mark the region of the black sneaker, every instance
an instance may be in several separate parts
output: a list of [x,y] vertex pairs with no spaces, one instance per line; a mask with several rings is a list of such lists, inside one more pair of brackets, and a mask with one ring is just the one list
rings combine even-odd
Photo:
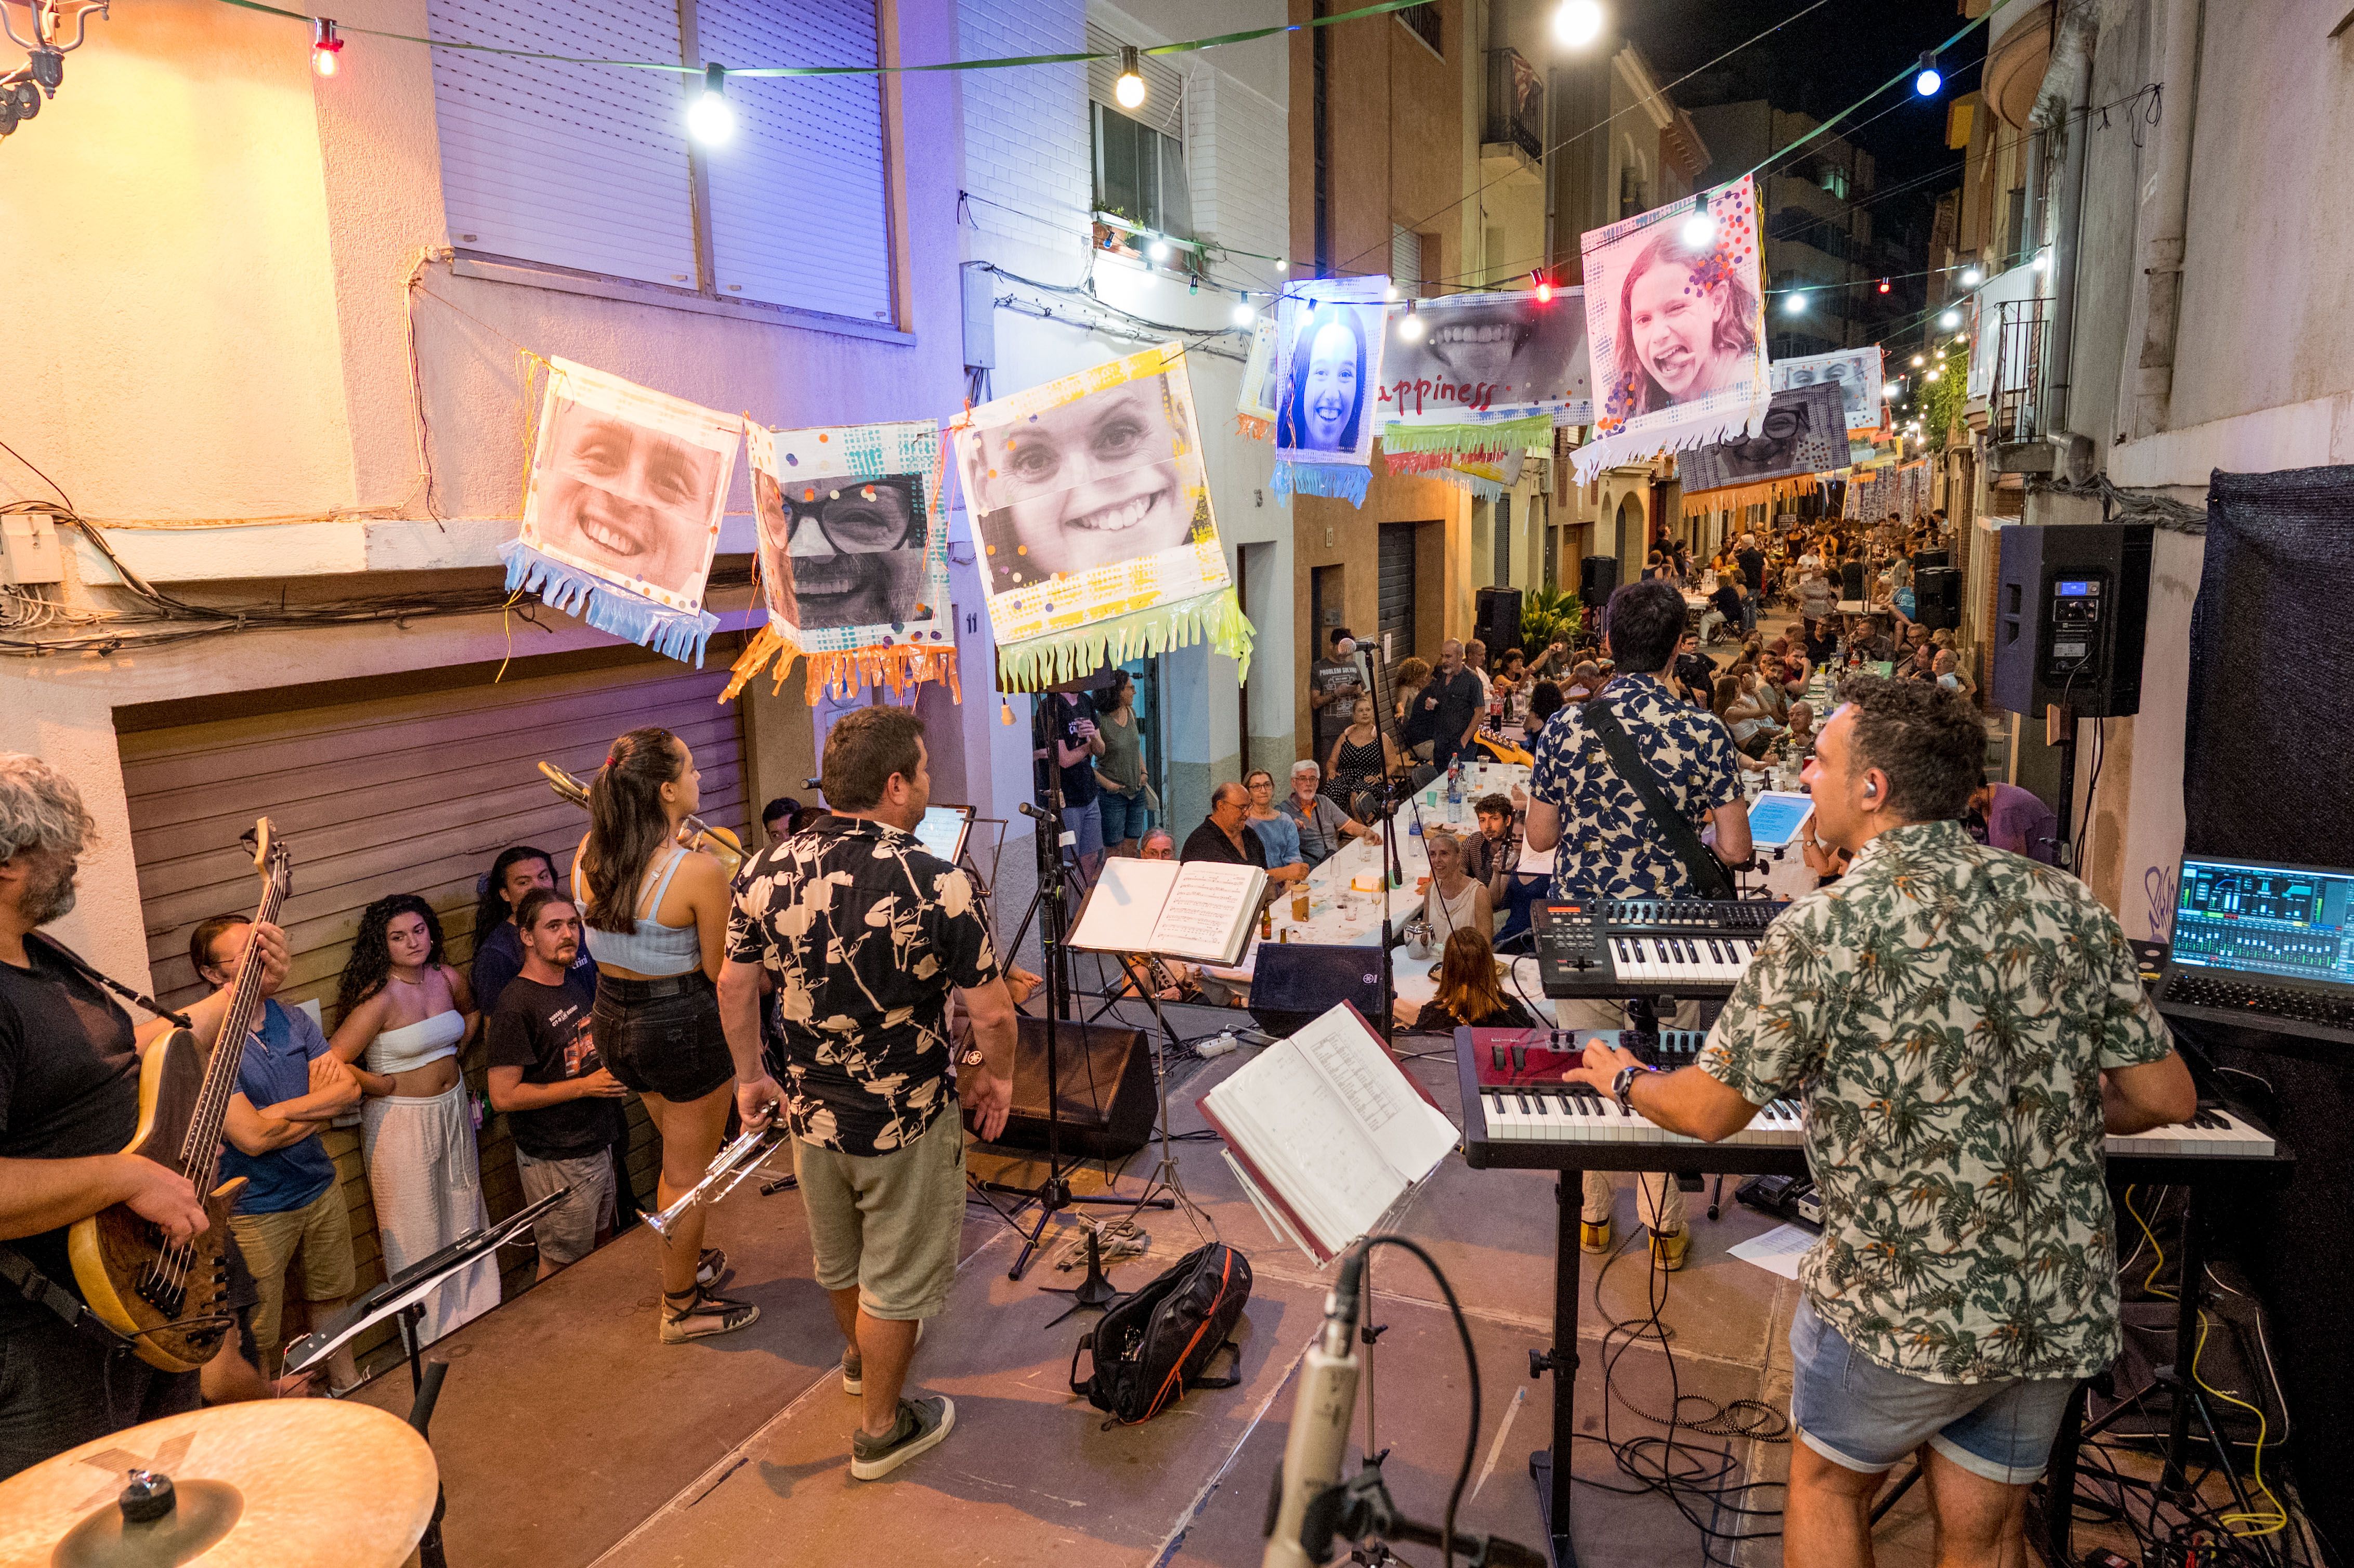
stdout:
[[945,1396],[932,1396],[918,1400],[901,1400],[897,1423],[887,1437],[872,1438],[862,1429],[854,1434],[851,1474],[854,1479],[876,1480],[943,1440],[953,1428],[955,1418],[954,1404]]
[[750,1326],[759,1316],[759,1308],[754,1304],[718,1297],[698,1287],[691,1296],[682,1299],[665,1294],[660,1312],[659,1335],[661,1342],[674,1344],[737,1330]]

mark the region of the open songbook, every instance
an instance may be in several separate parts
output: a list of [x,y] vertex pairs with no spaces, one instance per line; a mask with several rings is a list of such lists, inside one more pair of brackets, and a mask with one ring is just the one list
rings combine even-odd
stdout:
[[1204,964],[1233,965],[1247,943],[1267,882],[1266,872],[1255,866],[1211,862],[1182,863],[1117,857],[1107,859],[1066,944],[1080,950],[1154,954]]
[[1353,1007],[1344,1001],[1236,1071],[1197,1102],[1206,1119],[1225,1141],[1229,1162],[1270,1229],[1322,1266],[1370,1231],[1457,1145],[1458,1130],[1388,1054],[1382,1041]]

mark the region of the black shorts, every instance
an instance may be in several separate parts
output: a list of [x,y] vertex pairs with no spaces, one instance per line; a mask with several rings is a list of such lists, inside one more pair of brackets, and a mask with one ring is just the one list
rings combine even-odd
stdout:
[[700,1100],[732,1081],[736,1072],[722,1028],[714,985],[699,970],[682,976],[647,981],[600,975],[592,1019],[592,1038],[604,1063],[617,1079],[632,1090],[674,1101]]

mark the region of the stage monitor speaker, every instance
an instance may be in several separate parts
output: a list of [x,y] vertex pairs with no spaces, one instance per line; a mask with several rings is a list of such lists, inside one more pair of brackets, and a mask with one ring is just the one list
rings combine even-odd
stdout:
[[2126,716],[2138,712],[2155,529],[2148,524],[2011,525],[2001,530],[1993,637],[1990,695],[1999,707],[2037,717],[2052,704],[2063,703],[2084,717]]
[[1353,1002],[1365,1019],[1378,1028],[1381,1016],[1380,951],[1373,945],[1260,944],[1255,963],[1248,1009],[1263,1031],[1277,1036],[1289,1035],[1343,1001]]
[[1842,562],[1840,567],[1841,589],[1840,597],[1844,600],[1860,601],[1865,599],[1864,567],[1860,561]]
[[1519,588],[1491,587],[1477,589],[1475,599],[1474,635],[1487,646],[1490,670],[1500,670],[1505,650],[1521,645],[1520,630],[1522,594]]
[[1946,567],[1951,565],[1949,550],[1939,548],[1914,551],[1911,556],[1912,564],[1916,573],[1928,569]]
[[[1149,1046],[1142,1032],[1133,1028],[1072,1022],[1056,1022],[1057,1086],[1061,1110],[1060,1148],[1067,1158],[1119,1159],[1140,1150],[1151,1139],[1155,1113],[1155,1088]],[[1043,1152],[1047,1147],[1047,1079],[1045,1021],[1024,1014],[1018,1016],[1013,1107],[998,1145]]]
[[1616,556],[1594,555],[1583,557],[1581,562],[1580,599],[1585,606],[1599,606],[1606,603],[1619,582],[1619,562]]
[[1929,630],[1958,628],[1962,585],[1960,573],[1948,567],[1933,567],[1917,571],[1914,585],[1916,622]]

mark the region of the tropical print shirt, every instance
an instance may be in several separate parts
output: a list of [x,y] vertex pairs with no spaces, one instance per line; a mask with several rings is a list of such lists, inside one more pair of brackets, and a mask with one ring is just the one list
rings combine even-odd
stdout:
[[945,1018],[950,989],[984,986],[1001,972],[971,882],[965,873],[926,851],[913,835],[874,821],[829,817],[811,829],[774,844],[745,865],[737,877],[727,942],[731,960],[764,966],[775,979],[773,1022],[783,1045],[787,1125],[798,1139],[861,1157],[886,1153],[913,1142],[955,1101],[952,1049]]
[[[1580,705],[1556,711],[1539,736],[1528,793],[1558,808],[1560,817],[1553,894],[1565,899],[1690,896],[1689,874],[1633,787],[1619,776],[1599,737],[1585,726]],[[1693,821],[1741,798],[1740,773],[1729,732],[1715,716],[1677,698],[1656,676],[1637,673],[1611,680],[1602,695],[1667,798]]]
[[2120,1349],[2112,1212],[2106,1191],[2101,1071],[2162,1060],[2172,1040],[2141,988],[2137,962],[2115,919],[2075,877],[1972,841],[1956,821],[1903,826],[1870,840],[1842,879],[1799,900],[1772,926],[1702,1049],[1700,1066],[1755,1105],[1787,1094],[1804,1101],[1808,1160],[1821,1194],[1823,1234],[1800,1264],[1799,1283],[1819,1313],[1872,1362],[1931,1382],[1966,1383],[2016,1378],[2084,1378],[2107,1367]]

